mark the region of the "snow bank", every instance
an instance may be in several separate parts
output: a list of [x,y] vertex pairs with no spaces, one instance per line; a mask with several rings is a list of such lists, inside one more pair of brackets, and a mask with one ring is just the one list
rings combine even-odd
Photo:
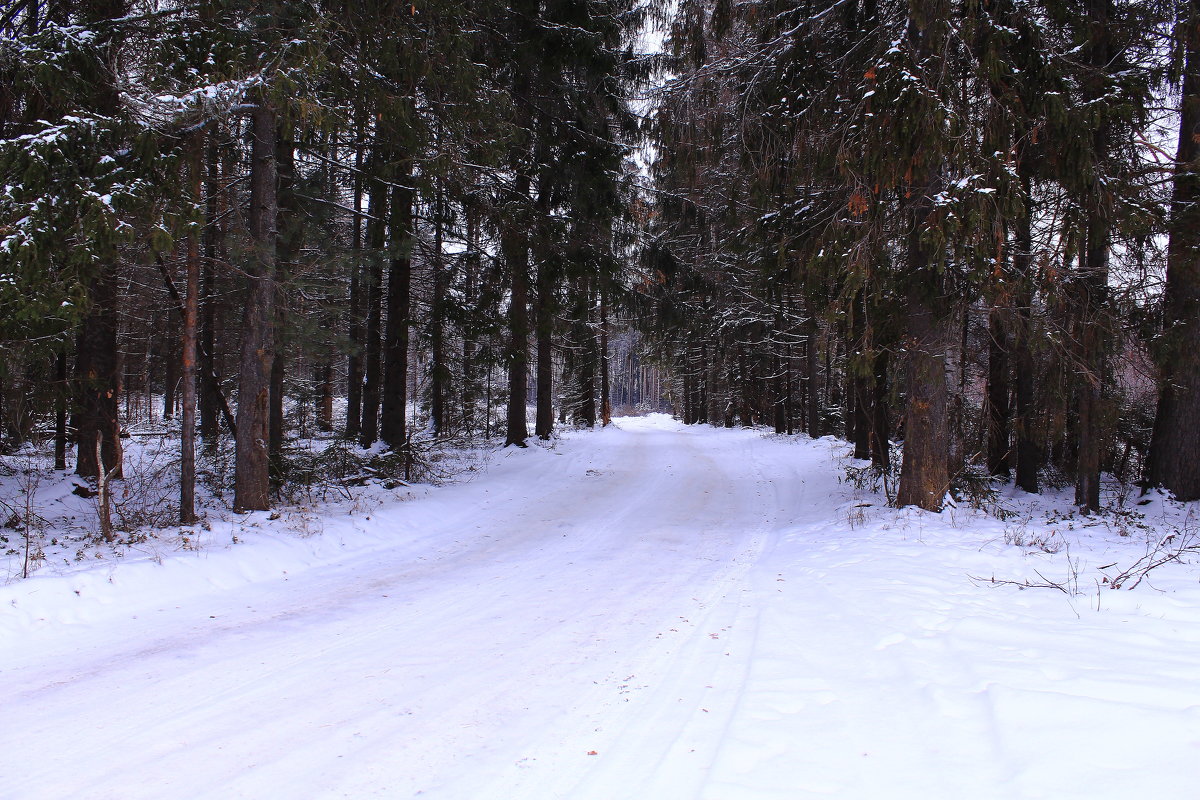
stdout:
[[1003,496],[1004,519],[960,507],[939,515],[887,509],[881,498],[845,482],[846,449],[839,443],[681,425],[662,416],[620,420],[616,429],[570,436],[551,449],[503,450],[474,481],[367,508],[257,515],[215,524],[205,549],[36,577],[0,588],[0,688],[6,716],[0,739],[5,796],[155,798],[360,797],[781,800],[812,796],[847,798],[1005,798],[1190,797],[1200,780],[1200,588],[1189,552],[1151,571],[1134,591],[1109,589],[1115,576],[1171,535],[1176,546],[1195,528],[1188,508],[1158,498],[1097,520],[1075,517],[1060,497]]

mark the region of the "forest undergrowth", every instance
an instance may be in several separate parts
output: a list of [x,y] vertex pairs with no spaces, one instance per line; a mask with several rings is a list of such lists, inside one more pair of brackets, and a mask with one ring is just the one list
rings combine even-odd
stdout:
[[[421,498],[434,486],[467,480],[487,467],[502,450],[500,437],[471,436],[432,438],[415,433],[407,449],[363,448],[331,433],[290,440],[277,480],[277,501],[272,511],[243,515],[232,512],[233,444],[198,457],[198,522],[188,525],[178,524],[179,469],[178,424],[143,422],[130,426],[126,443],[125,477],[112,490],[113,540],[103,537],[95,487],[67,470],[54,470],[52,453],[35,438],[15,453],[0,456],[1,579],[6,583],[43,572],[61,574],[131,559],[158,561],[187,551],[199,554],[237,545],[247,517],[259,517],[277,535],[306,537],[322,535],[329,517],[367,517],[384,504]],[[1058,590],[1072,597],[1153,585],[1153,571],[1168,564],[1200,564],[1200,521],[1192,504],[1178,503],[1158,489],[1147,493],[1110,475],[1104,475],[1101,512],[1083,515],[1075,505],[1068,481],[1054,489],[1051,475],[1042,494],[1032,495],[978,470],[964,469],[948,493],[943,514],[893,508],[899,470],[899,445],[893,468],[885,472],[851,455],[851,445],[825,436],[850,498],[841,506],[831,503],[830,514],[849,531],[877,525],[906,527],[914,516],[944,519],[950,528],[974,527],[995,532],[994,542],[1025,551],[1034,567],[1029,574],[976,576],[978,583]],[[779,436],[762,426],[761,435],[777,442],[808,446],[810,438]],[[1054,564],[1053,570],[1036,565],[1040,558]],[[558,437],[537,445],[555,448]]]
[[[85,568],[88,563],[116,561],[132,557],[159,560],[179,551],[198,551],[237,544],[237,536],[218,542],[213,524],[247,516],[233,513],[234,444],[224,440],[216,451],[197,453],[197,522],[183,526],[178,521],[180,448],[177,423],[137,422],[127,428],[123,479],[114,483],[111,495],[112,540],[107,540],[101,529],[99,501],[94,482],[81,479],[71,470],[54,470],[53,452],[36,437],[12,454],[0,454],[0,549],[0,579],[6,582],[28,577],[41,570],[64,572]],[[485,467],[502,440],[482,436],[430,437],[412,433],[407,447],[396,450],[379,445],[365,449],[332,433],[291,440],[275,475],[275,508],[257,515],[279,523],[291,534],[307,536],[321,533],[321,518],[333,515],[365,515],[385,503],[419,496],[429,487],[467,479]]]
[[[1071,480],[1046,469],[1042,494],[1025,493],[1011,482],[989,475],[981,466],[968,464],[959,471],[949,488],[943,513],[952,529],[974,526],[997,529],[999,543],[1023,550],[1031,559],[1050,558],[1058,565],[1052,574],[1034,567],[1031,577],[973,576],[980,584],[1015,586],[1022,589],[1053,589],[1074,597],[1093,595],[1099,605],[1099,594],[1106,589],[1134,589],[1144,583],[1151,587],[1154,570],[1170,564],[1200,565],[1200,521],[1193,503],[1180,503],[1158,488],[1147,491],[1132,482],[1104,473],[1101,485],[1102,506],[1098,512],[1085,513],[1075,504]],[[846,507],[845,522],[852,529],[880,522],[886,517],[910,513],[894,508],[900,469],[900,447],[894,444],[892,466],[886,471],[848,454],[841,456],[841,467],[853,499]]]

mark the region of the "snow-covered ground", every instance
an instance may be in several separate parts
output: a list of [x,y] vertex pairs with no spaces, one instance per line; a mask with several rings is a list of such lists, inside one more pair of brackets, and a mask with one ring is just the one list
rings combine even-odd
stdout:
[[[663,416],[619,420],[616,428],[569,436],[552,448],[501,451],[475,479],[376,507],[219,523],[202,549],[34,575],[0,588],[0,798],[384,798],[617,800],[851,798],[1189,798],[1200,788],[1200,587],[1193,564],[1158,567],[1132,592],[1103,584],[1173,531],[1179,544],[1194,530],[1189,508],[1160,500],[1096,522],[1068,516],[1049,499],[1005,498],[1008,520],[959,509],[938,515],[886,509],[876,497],[844,483],[844,447],[837,443],[681,425]],[[1024,590],[1004,581],[1061,584]],[[309,535],[287,532],[299,519]]]

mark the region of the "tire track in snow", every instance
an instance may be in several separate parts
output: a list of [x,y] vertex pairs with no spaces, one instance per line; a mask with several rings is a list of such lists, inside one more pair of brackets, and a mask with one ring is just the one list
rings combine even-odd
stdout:
[[[739,582],[761,547],[766,524],[760,502],[731,477],[744,446],[713,447],[714,439],[682,430],[636,429],[601,432],[564,447],[565,455],[517,453],[513,469],[532,479],[506,494],[488,480],[450,490],[439,529],[414,532],[431,543],[419,559],[405,548],[353,557],[294,576],[283,586],[245,586],[204,600],[213,624],[197,623],[197,608],[168,609],[141,625],[113,623],[123,636],[63,666],[52,684],[38,680],[36,664],[17,677],[28,690],[5,724],[35,741],[59,741],[72,729],[70,751],[48,750],[9,782],[23,796],[254,797],[299,778],[317,796],[360,796],[386,788],[388,796],[482,797],[514,770],[554,771],[588,755],[561,747],[580,722],[626,732],[629,744],[648,741],[666,724],[683,743],[701,713],[716,721],[728,711],[703,696],[704,687],[736,684],[745,656],[704,676],[693,664],[747,627]],[[679,714],[664,697],[679,693],[713,708]],[[622,673],[626,665],[653,684],[641,702]],[[406,533],[404,505],[375,519]],[[689,620],[672,642],[659,638],[679,616]]]

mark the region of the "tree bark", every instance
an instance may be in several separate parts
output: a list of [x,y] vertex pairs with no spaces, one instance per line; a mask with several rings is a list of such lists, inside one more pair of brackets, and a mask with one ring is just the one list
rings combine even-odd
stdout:
[[295,187],[296,176],[295,161],[294,126],[281,125],[276,138],[277,200],[278,213],[277,222],[275,280],[275,316],[273,324],[274,352],[270,373],[269,388],[268,454],[272,481],[279,482],[284,471],[285,408],[285,382],[287,362],[287,342],[285,330],[290,312],[282,286],[286,286],[297,269],[297,263],[303,244],[303,220]]
[[284,413],[285,389],[285,378],[287,355],[287,347],[281,332],[284,322],[282,310],[277,297],[276,304],[276,318],[274,336],[274,352],[269,377],[268,446],[269,471],[272,479],[276,484],[280,482],[284,467],[283,459],[285,418]]
[[1078,310],[1079,318],[1078,336],[1080,359],[1083,370],[1083,379],[1078,391],[1078,441],[1076,503],[1085,514],[1100,511],[1101,429],[1101,398],[1104,351],[1102,314],[1108,274],[1108,225],[1098,214],[1090,219],[1086,234],[1086,248],[1081,254],[1083,270],[1079,280]]
[[[537,353],[535,368],[536,378],[535,401],[535,436],[546,441],[552,436],[554,422],[553,357],[553,331],[556,308],[555,294],[558,278],[552,259],[549,225],[550,221],[550,178],[543,174],[538,181],[531,251],[536,262],[535,292],[533,299],[533,319]],[[537,157],[539,161],[545,157],[547,132],[543,120],[539,120],[539,139]]]
[[[506,410],[506,446],[525,446],[528,435],[526,404],[527,387],[529,323],[528,316],[528,253],[529,245],[527,231],[521,227],[523,214],[515,214],[501,234],[501,248],[509,274],[510,285],[509,330],[507,353],[509,395]],[[520,168],[517,175],[514,189],[515,201],[523,206],[528,200],[531,180],[527,172]]]
[[[477,385],[476,352],[478,347],[473,330],[464,328],[462,336],[462,368],[461,391],[462,423],[464,431],[474,431],[476,422],[475,407],[478,398]],[[463,255],[464,271],[464,300],[467,307],[473,307],[477,300],[477,286],[479,267],[479,247],[477,239],[478,224],[476,219],[477,213],[473,208],[464,209],[466,236],[466,251]]]
[[851,375],[849,382],[850,392],[850,403],[852,410],[851,440],[854,444],[854,457],[863,461],[871,457],[871,415],[872,383],[868,360],[865,318],[865,298],[861,289],[857,294],[854,302],[852,331],[847,358],[847,368]]
[[[786,353],[781,356],[777,344],[771,348],[773,383],[773,426],[776,434],[785,434],[790,426],[789,411],[790,378],[789,374],[790,358]],[[780,294],[774,320],[774,330],[785,340],[788,335],[784,323],[784,296]]]
[[402,448],[405,444],[407,430],[408,380],[409,365],[408,360],[409,332],[411,309],[411,255],[413,240],[413,191],[406,187],[412,182],[412,164],[407,159],[397,178],[398,185],[392,189],[389,219],[389,265],[387,299],[387,318],[384,343],[384,373],[380,438],[392,448]]
[[360,435],[361,425],[363,378],[363,316],[362,311],[363,235],[362,231],[363,221],[362,207],[363,193],[362,165],[364,146],[362,124],[360,123],[357,130],[355,153],[355,172],[353,180],[353,207],[350,276],[348,305],[349,323],[348,331],[350,352],[347,363],[347,408],[344,434],[347,439],[355,440]]
[[873,465],[881,472],[886,473],[890,468],[890,435],[888,395],[889,391],[888,376],[889,355],[887,349],[877,348],[874,360],[874,385],[869,452]]
[[333,431],[334,385],[334,370],[332,364],[326,363],[319,367],[319,392],[317,412],[319,430],[327,433]]
[[945,361],[953,315],[938,306],[942,293],[941,279],[921,237],[921,229],[929,213],[928,199],[922,199],[915,210],[913,229],[909,234],[907,271],[910,277],[905,291],[908,347],[906,376],[907,396],[901,476],[896,501],[898,507],[913,505],[929,511],[940,511],[949,486],[948,395]]
[[268,443],[270,376],[273,359],[276,243],[278,215],[276,148],[277,114],[264,99],[252,112],[252,137],[249,228],[253,246],[253,256],[247,268],[247,292],[242,324],[235,465],[235,512],[270,509],[270,481]]
[[[1026,492],[1035,493],[1039,492],[1038,475],[1043,457],[1035,401],[1035,386],[1036,364],[1032,349],[1032,225],[1030,204],[1031,186],[1029,178],[1024,176],[1022,193],[1026,200],[1026,213],[1016,220],[1013,245],[1013,264],[1018,292],[1015,299],[1013,338],[1011,344],[1015,369],[1015,410],[1013,424],[1016,441],[1016,459],[1015,484]],[[1027,169],[1023,160],[1020,169]]]
[[995,306],[989,312],[988,372],[986,398],[987,420],[987,463],[989,474],[1007,479],[1010,473],[1010,405],[1008,319],[1013,309],[1007,307]]
[[202,266],[202,302],[200,312],[199,355],[200,390],[198,400],[200,423],[200,434],[205,452],[213,455],[216,451],[219,437],[217,388],[215,376],[215,318],[214,277],[218,251],[218,242],[223,234],[223,224],[220,220],[220,188],[219,159],[216,137],[212,136],[207,146],[206,169],[204,256]]
[[[122,388],[123,362],[118,348],[119,304],[117,253],[112,252],[107,262],[100,265],[89,286],[90,307],[78,334],[76,371],[78,396],[76,409],[77,475],[102,481],[107,477],[122,478],[122,452],[118,417],[119,399]],[[116,114],[122,101],[114,78],[120,73],[118,65],[120,42],[111,37],[101,43],[106,69],[99,74],[80,77],[94,80],[90,102],[91,110],[101,114]],[[81,5],[82,16],[87,23],[103,25],[128,13],[126,0],[90,0]],[[102,448],[93,445],[102,439]]]
[[168,310],[166,315],[165,336],[162,347],[164,371],[163,394],[163,410],[162,417],[165,422],[174,419],[177,405],[177,395],[176,391],[180,381],[180,366],[177,355],[181,335],[174,310]]
[[806,431],[811,438],[818,438],[822,435],[820,391],[818,377],[819,361],[817,345],[818,331],[815,303],[810,286],[806,286],[804,302],[805,362],[805,374],[804,379],[805,391],[804,395],[807,420]]
[[537,288],[534,311],[537,347],[535,435],[541,440],[549,440],[553,431],[554,416],[553,405],[553,347],[554,291],[555,283],[546,253],[542,253],[538,263]]
[[446,340],[445,298],[448,292],[449,276],[443,252],[444,203],[440,184],[435,199],[433,249],[431,267],[433,274],[433,294],[430,301],[430,422],[434,436],[441,436],[448,431],[447,400],[450,378]]
[[67,404],[69,392],[67,355],[64,350],[60,350],[56,355],[55,418],[55,470],[66,470],[66,455],[68,439],[67,418]]
[[[99,478],[111,471],[114,479],[121,477],[122,455],[118,414],[118,406],[122,380],[122,361],[118,348],[118,294],[116,265],[104,264],[91,283],[89,294],[91,305],[78,335],[76,372],[78,392],[76,422],[77,460],[75,473],[86,478]],[[94,444],[99,439],[103,441],[102,452],[103,468],[98,464]]]
[[[369,447],[377,440],[379,433],[379,413],[382,367],[380,346],[381,342],[383,276],[382,261],[386,239],[386,225],[388,202],[388,187],[383,181],[375,181],[370,188],[370,219],[367,226],[368,265],[366,287],[366,318],[364,352],[364,376],[359,441],[363,447]],[[382,135],[377,133],[375,147],[368,164],[368,172],[375,176],[382,168],[384,154],[380,152]]]
[[595,336],[591,326],[591,316],[593,301],[592,290],[588,279],[582,278],[578,282],[575,328],[576,333],[575,340],[578,382],[577,395],[574,405],[573,422],[593,428],[597,420],[596,397],[597,348]]
[[[1076,503],[1084,514],[1100,511],[1101,429],[1101,398],[1104,368],[1105,335],[1103,330],[1107,291],[1110,227],[1105,189],[1099,174],[1092,174],[1087,180],[1084,202],[1086,216],[1083,247],[1080,254],[1080,273],[1077,280],[1077,337],[1083,382],[1078,391],[1078,443]],[[1106,90],[1104,76],[1110,68],[1111,48],[1109,25],[1111,0],[1090,0],[1086,3],[1088,32],[1087,60],[1092,70],[1084,88],[1084,96],[1096,103]],[[1108,123],[1100,123],[1092,133],[1093,172],[1099,173],[1108,157],[1111,134]]]
[[[190,524],[196,520],[195,501],[195,483],[196,479],[195,448],[196,425],[198,324],[200,280],[200,254],[199,231],[194,228],[187,235],[185,270],[186,274],[186,293],[182,309],[181,376],[182,405],[180,519],[181,524]],[[201,161],[204,147],[204,138],[197,135],[190,148],[189,172],[191,193],[194,201],[199,202],[201,197],[203,170]]]
[[606,295],[602,286],[599,292],[600,314],[599,349],[600,373],[600,413],[602,427],[610,424],[612,412],[610,378],[608,318]]
[[1180,501],[1200,500],[1200,465],[1196,462],[1200,451],[1200,0],[1192,0],[1181,36],[1186,45],[1179,137],[1172,197],[1166,285],[1163,300],[1164,332],[1155,358],[1159,367],[1159,398],[1146,472],[1147,483],[1167,489]]

